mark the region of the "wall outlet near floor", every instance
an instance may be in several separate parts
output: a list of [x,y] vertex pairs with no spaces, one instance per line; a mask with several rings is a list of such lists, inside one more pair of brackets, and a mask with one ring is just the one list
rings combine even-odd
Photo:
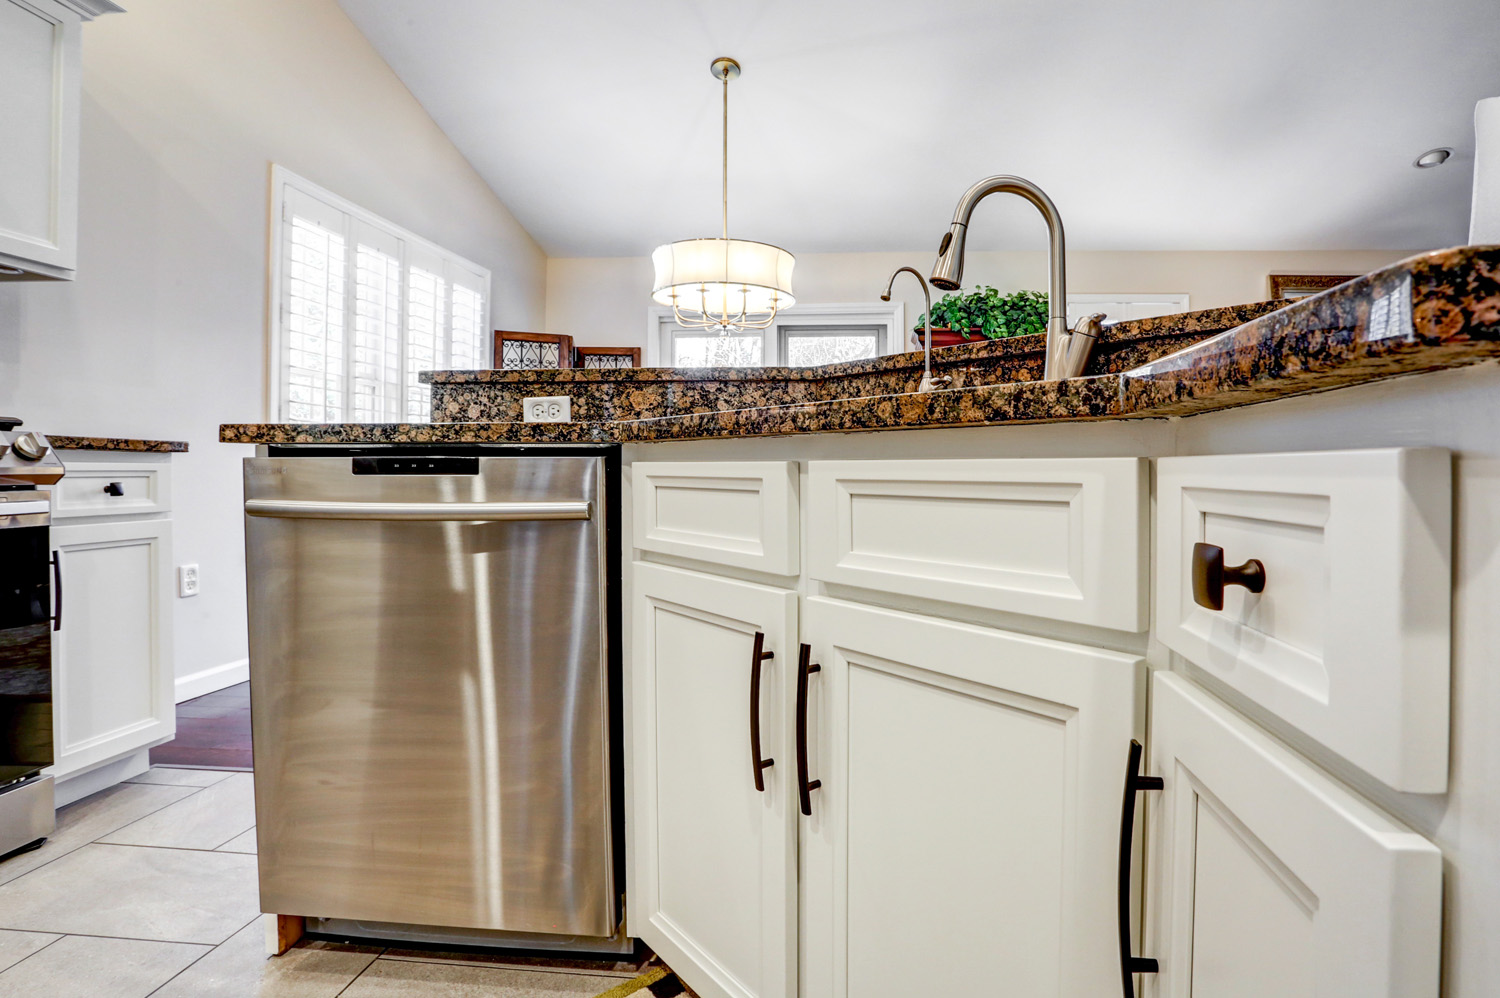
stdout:
[[551,396],[549,397],[528,397],[523,399],[523,422],[571,422],[571,401],[569,396]]
[[181,599],[197,595],[199,591],[199,566],[194,564],[179,565],[177,570],[178,594]]

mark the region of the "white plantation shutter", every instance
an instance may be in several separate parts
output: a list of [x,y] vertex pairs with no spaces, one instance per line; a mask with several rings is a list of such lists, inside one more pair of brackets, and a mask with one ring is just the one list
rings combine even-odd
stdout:
[[455,369],[477,369],[488,365],[487,348],[489,340],[486,329],[486,303],[488,278],[450,264],[451,307],[448,367]]
[[345,405],[344,352],[347,289],[345,219],[342,213],[300,195],[286,201],[290,212],[284,230],[283,271],[286,283],[284,302],[284,417],[301,422],[316,422],[342,419]]
[[443,368],[446,362],[445,342],[448,323],[448,284],[443,275],[445,263],[439,255],[417,250],[408,257],[407,344],[405,357],[408,376],[405,409],[406,419],[413,421],[427,421],[430,417],[430,396],[428,388],[415,380],[419,371]]
[[274,391],[279,418],[294,422],[343,422],[424,421],[430,418],[429,388],[417,380],[423,370],[485,367],[489,347],[488,272],[278,167],[273,171],[273,190],[278,201],[275,299],[272,335],[278,370]]
[[356,223],[354,282],[354,327],[350,389],[351,401],[350,422],[388,421],[396,415],[401,391],[401,307],[402,289],[401,240],[364,223]]

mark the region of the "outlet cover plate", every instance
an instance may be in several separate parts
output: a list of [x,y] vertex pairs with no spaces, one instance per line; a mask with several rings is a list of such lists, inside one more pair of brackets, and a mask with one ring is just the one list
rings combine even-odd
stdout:
[[528,397],[523,399],[523,422],[571,422],[571,400],[569,396],[549,396],[545,397]]
[[178,594],[181,599],[197,595],[199,591],[199,566],[195,564],[186,564],[178,566]]

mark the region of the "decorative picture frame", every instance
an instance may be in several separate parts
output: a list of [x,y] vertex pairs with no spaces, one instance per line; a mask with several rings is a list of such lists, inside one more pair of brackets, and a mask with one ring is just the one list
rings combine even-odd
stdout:
[[1313,275],[1291,274],[1270,274],[1268,278],[1269,300],[1290,299],[1299,299],[1317,294],[1353,279],[1360,275]]
[[495,369],[516,370],[572,368],[574,355],[573,338],[566,334],[540,333],[494,330],[492,365]]
[[639,368],[641,364],[641,349],[637,347],[578,347],[574,348],[575,360],[574,367],[588,369],[622,369]]

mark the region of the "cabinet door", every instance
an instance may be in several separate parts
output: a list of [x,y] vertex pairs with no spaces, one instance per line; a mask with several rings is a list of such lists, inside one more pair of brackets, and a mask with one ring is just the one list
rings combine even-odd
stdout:
[[1005,995],[1092,998],[1119,992],[1116,906],[1121,778],[1131,738],[1138,734],[1143,664],[1133,656],[816,598],[808,600],[803,623],[820,669],[810,677],[810,778],[821,781],[802,826],[802,995],[838,998],[908,998],[915,995]]
[[0,0],[0,92],[5,95],[0,107],[0,231],[0,266],[17,267],[54,277],[71,277],[75,265],[80,77],[80,16],[55,0]]
[[1430,842],[1394,822],[1287,750],[1181,676],[1158,672],[1153,679],[1149,775],[1163,777],[1165,789],[1145,794],[1151,841],[1146,956],[1159,959],[1159,974],[1143,976],[1145,994],[1171,998],[1307,998],[1342,995],[1364,998],[1421,998],[1438,995],[1441,912],[1441,854]]
[[[795,817],[790,803],[795,766],[786,730],[797,650],[797,596],[791,592],[643,563],[634,564],[633,653],[629,674],[632,711],[633,879],[630,898],[630,930],[655,949],[702,998],[790,998],[795,992]],[[759,701],[760,750],[774,764],[762,770],[764,791],[756,791],[751,745],[752,660],[758,632],[771,658],[761,663]]]
[[59,557],[62,582],[62,620],[53,642],[55,746],[54,776],[61,777],[170,738],[175,732],[173,673],[170,639],[170,520],[149,520],[133,522],[54,525],[51,542]]

